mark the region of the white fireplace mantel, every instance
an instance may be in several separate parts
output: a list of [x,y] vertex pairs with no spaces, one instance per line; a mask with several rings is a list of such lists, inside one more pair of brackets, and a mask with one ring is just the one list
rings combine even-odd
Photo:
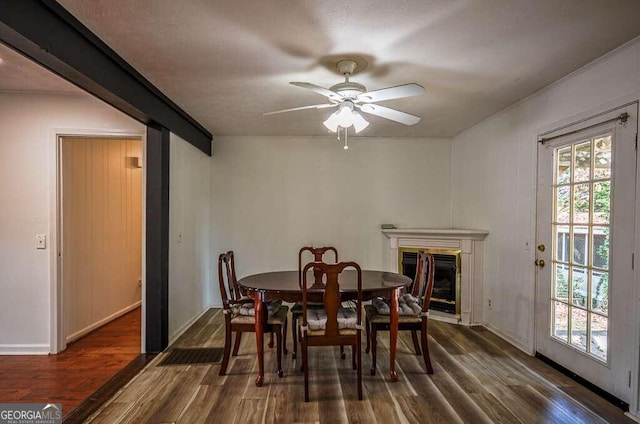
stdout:
[[450,316],[450,314],[432,314],[436,319],[440,318],[449,321],[459,322],[466,325],[482,324],[483,293],[482,289],[483,281],[483,248],[484,240],[489,233],[483,230],[459,229],[433,229],[418,228],[414,229],[383,229],[382,232],[390,239],[390,260],[389,269],[395,272],[399,271],[398,248],[414,248],[459,250],[461,259],[460,304],[460,315]]

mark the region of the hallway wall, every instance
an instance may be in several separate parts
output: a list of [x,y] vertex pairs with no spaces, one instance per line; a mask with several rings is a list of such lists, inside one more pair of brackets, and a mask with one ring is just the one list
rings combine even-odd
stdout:
[[[0,280],[0,288],[3,294],[0,298],[0,354],[31,353],[47,354],[50,350],[52,325],[52,290],[55,239],[56,179],[56,133],[86,132],[144,134],[146,127],[89,95],[22,94],[23,93],[0,93],[0,182]],[[43,250],[36,249],[36,234],[44,234],[47,238],[47,248]]]

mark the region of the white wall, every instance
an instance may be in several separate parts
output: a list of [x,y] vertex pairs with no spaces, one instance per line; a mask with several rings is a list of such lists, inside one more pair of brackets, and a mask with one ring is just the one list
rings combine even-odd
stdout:
[[[110,132],[144,133],[144,126],[129,118],[118,111],[87,95],[45,95],[0,93],[0,293],[0,353],[48,353],[51,345],[51,328],[52,256],[55,203],[55,132],[72,133],[77,129]],[[35,234],[47,234],[48,245],[46,250],[36,250]]]
[[[304,245],[333,245],[338,249],[341,260],[355,260],[364,268],[383,269],[388,266],[388,240],[380,231],[381,223],[393,223],[400,227],[449,227],[451,223],[450,200],[450,140],[411,138],[400,139],[355,137],[350,139],[350,149],[346,152],[334,137],[220,137],[215,139],[211,178],[211,258],[214,262],[222,251],[233,250],[236,254],[236,267],[239,278],[251,273],[282,269],[297,269],[297,251]],[[219,290],[215,289],[213,304],[220,304]],[[212,281],[217,284],[217,269],[213,266]]]
[[[535,201],[537,154],[536,135],[546,130],[553,129],[558,123],[593,114],[638,98],[640,90],[640,41],[636,40],[555,83],[541,91],[460,134],[453,141],[452,157],[453,161],[452,195],[453,227],[488,229],[490,233],[486,241],[484,270],[485,300],[484,319],[487,325],[527,351],[534,351],[534,300],[535,278],[534,262],[535,226]],[[531,241],[531,250],[525,250],[525,241]],[[493,306],[491,310],[485,308],[490,297]]]
[[213,261],[209,243],[210,233],[210,174],[211,158],[172,133],[170,137],[170,166],[169,249],[169,339],[171,343],[185,330],[210,306],[213,287],[210,278],[210,266]]

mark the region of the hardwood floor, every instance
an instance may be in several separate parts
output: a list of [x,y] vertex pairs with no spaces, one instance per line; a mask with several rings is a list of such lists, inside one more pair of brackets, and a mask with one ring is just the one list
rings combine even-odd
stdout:
[[[388,378],[388,333],[379,334],[378,371],[375,377],[363,372],[364,401],[357,401],[355,372],[351,370],[349,356],[344,361],[339,358],[339,348],[310,348],[310,403],[303,403],[303,375],[288,354],[284,361],[285,376],[280,379],[275,374],[275,350],[265,349],[265,385],[259,388],[254,385],[257,368],[254,337],[243,337],[239,355],[231,359],[228,375],[218,377],[219,365],[156,366],[165,354],[161,354],[89,420],[95,423],[193,423],[206,422],[251,423],[337,422],[419,423],[632,423],[620,410],[539,360],[526,355],[483,328],[471,328],[432,321],[430,325],[430,347],[435,374],[424,374],[422,358],[413,354],[410,334],[401,331],[398,348],[397,365],[400,381],[392,384]],[[224,333],[222,312],[211,309],[173,345],[177,347],[203,347],[222,346]],[[369,370],[371,362],[369,355],[363,355],[363,370]]]
[[56,355],[0,356],[0,402],[29,402],[62,403],[64,417],[68,416],[74,408],[93,393],[140,354],[141,338],[140,333],[141,319],[140,307],[96,330],[79,340],[69,345],[65,351]]

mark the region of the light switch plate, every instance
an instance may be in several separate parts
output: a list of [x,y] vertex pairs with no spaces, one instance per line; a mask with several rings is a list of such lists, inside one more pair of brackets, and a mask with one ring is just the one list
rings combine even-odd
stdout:
[[37,234],[36,237],[36,248],[39,249],[46,249],[46,235],[44,234]]

